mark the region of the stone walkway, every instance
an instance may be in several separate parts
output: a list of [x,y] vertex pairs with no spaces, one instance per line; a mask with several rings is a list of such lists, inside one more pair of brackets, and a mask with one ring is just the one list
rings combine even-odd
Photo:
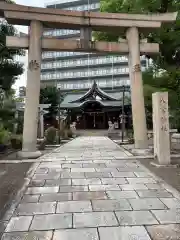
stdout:
[[34,170],[34,174],[20,202],[15,210],[9,218],[5,232],[2,237],[3,240],[31,240],[35,239],[40,240],[115,240],[175,240],[180,239],[180,206],[180,197],[175,190],[168,188],[168,186],[157,178],[136,160],[131,159],[114,143],[106,137],[80,137],[65,145],[53,152],[42,157]]

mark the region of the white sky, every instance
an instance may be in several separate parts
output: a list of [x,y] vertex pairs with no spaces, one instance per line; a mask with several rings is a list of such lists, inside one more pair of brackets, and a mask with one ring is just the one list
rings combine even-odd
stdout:
[[[60,3],[72,1],[77,1],[75,0],[16,0],[14,1],[18,4],[31,6],[44,7],[45,7],[45,4],[56,3]],[[21,60],[24,64],[24,68],[25,70],[24,72],[19,78],[16,82],[14,86],[14,87],[18,93],[18,90],[20,86],[24,86],[26,85],[27,71],[28,60],[28,56],[26,54],[26,57],[24,57],[20,58],[20,62]],[[28,28],[25,26],[14,26],[20,31],[26,33],[28,33]]]
[[[19,78],[16,82],[14,87],[17,91],[18,90],[20,86],[24,86],[26,85],[27,71],[28,56],[24,57],[21,58],[23,59],[19,59],[24,63],[24,67],[25,71],[24,72]],[[55,1],[53,0],[16,0],[16,3],[19,4],[31,6],[35,6],[44,7],[45,5],[45,3],[50,3]],[[28,28],[25,26],[15,26],[19,31],[23,32],[28,33]]]

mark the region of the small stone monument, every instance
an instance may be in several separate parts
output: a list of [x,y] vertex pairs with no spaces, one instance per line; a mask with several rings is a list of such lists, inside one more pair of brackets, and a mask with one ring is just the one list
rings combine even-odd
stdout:
[[108,127],[109,125],[108,132],[108,136],[110,137],[114,137],[116,133],[115,128],[114,122],[113,124],[111,121],[108,121]]
[[72,122],[74,123],[70,124],[70,128],[72,132],[73,137],[76,137],[76,122]]
[[152,93],[153,109],[153,122],[154,142],[154,156],[157,160],[160,165],[169,165],[170,163],[170,147],[169,128],[169,122],[168,103],[168,92],[158,92],[153,94]]
[[52,105],[50,104],[39,104],[39,114],[40,128],[40,137],[43,138],[44,138],[44,116],[47,112],[48,114],[48,111],[43,109],[47,109]]

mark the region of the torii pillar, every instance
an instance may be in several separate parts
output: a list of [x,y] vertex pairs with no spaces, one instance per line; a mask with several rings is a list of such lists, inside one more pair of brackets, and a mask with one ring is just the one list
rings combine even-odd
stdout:
[[43,27],[41,21],[31,21],[30,28],[29,41],[28,64],[27,82],[26,91],[25,109],[24,116],[23,140],[22,151],[18,153],[21,158],[36,158],[40,156],[41,152],[36,150],[37,138],[38,113],[39,99],[40,88],[41,54],[41,44],[43,31]]
[[139,33],[138,28],[134,27],[132,27],[127,30],[126,36],[128,44],[129,50],[129,69],[131,85],[131,103],[132,107],[133,125],[134,134],[135,146],[136,149],[148,149],[148,143],[147,130],[146,119],[144,101],[143,87],[142,76],[141,68],[140,53],[140,44]]

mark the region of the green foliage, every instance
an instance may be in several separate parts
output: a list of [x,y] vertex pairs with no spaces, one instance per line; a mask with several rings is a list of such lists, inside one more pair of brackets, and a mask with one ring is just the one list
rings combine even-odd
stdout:
[[55,119],[58,113],[58,104],[63,100],[63,96],[61,92],[55,87],[45,87],[47,88],[42,88],[40,91],[40,104],[51,104],[51,105],[48,110],[49,112],[43,117],[46,119]]
[[[170,111],[172,122],[176,127],[180,128],[180,112],[179,108],[180,104],[180,1],[174,0],[115,0],[101,0],[101,6],[100,8],[101,12],[120,13],[135,13],[146,14],[159,13],[178,12],[178,16],[176,22],[168,25],[162,25],[161,29],[152,32],[146,35],[141,34],[139,38],[147,38],[149,42],[154,42],[159,44],[160,48],[160,54],[153,57],[154,66],[143,74],[144,89],[144,93],[146,110],[147,121],[150,128],[152,124],[152,93],[159,91],[168,91],[169,95],[169,103]],[[110,34],[106,33],[95,32],[94,35],[96,40],[114,41],[118,41],[119,37],[124,38],[126,37],[124,35],[120,36],[115,33]]]
[[13,125],[15,122],[14,115],[15,117],[15,100],[13,99],[13,95],[7,97],[5,96],[4,96],[2,104],[1,102],[0,111],[0,122],[3,123],[4,128],[7,129],[12,132],[13,130]]
[[55,143],[57,131],[56,128],[52,127],[49,127],[46,131],[45,133],[46,141],[48,144],[54,144]]
[[171,127],[178,128],[179,128],[180,124],[180,113],[179,109],[180,103],[179,90],[178,73],[177,71],[173,72],[174,71],[168,72],[162,72],[161,74],[157,74],[154,70],[155,69],[151,68],[143,74],[144,91],[144,95],[146,111],[147,120],[148,128],[152,128],[152,93],[156,92],[160,92],[167,91],[169,95],[169,109],[171,117],[170,119]]
[[0,144],[8,145],[9,143],[10,138],[10,134],[8,130],[7,131],[1,123],[0,126]]
[[1,71],[0,80],[0,84],[3,90],[5,90],[5,92],[7,92],[12,88],[10,87],[14,84],[20,74],[21,75],[23,72],[23,68],[22,64],[17,61],[14,60],[14,56],[18,55],[20,56],[25,55],[25,52],[22,50],[11,49],[6,47],[6,36],[14,36],[17,34],[16,30],[13,26],[9,24],[5,21],[2,21],[0,24],[0,73]]
[[[19,62],[14,59],[15,56],[21,56],[25,55],[25,51],[21,49],[15,49],[7,48],[6,45],[6,36],[13,36],[17,35],[17,32],[13,25],[8,24],[6,20],[2,20],[0,23],[0,73],[1,71],[0,78],[0,86],[6,93],[6,95],[10,91],[13,84],[14,84],[20,74],[21,75],[23,72],[23,65]],[[14,1],[8,0],[5,1],[8,3],[14,3]]]
[[[156,64],[163,69],[165,69],[169,66],[173,66],[179,67],[180,61],[180,18],[178,15],[177,21],[169,26],[162,26],[162,28],[157,31],[154,31],[146,36],[141,35],[142,38],[147,37],[149,42],[154,42],[159,43],[160,47],[160,55],[153,57]],[[155,13],[161,13],[172,12],[176,11],[180,12],[180,1],[174,0],[127,0],[126,1],[122,0],[101,0],[101,6],[100,8],[101,12],[120,13],[142,13],[146,14]],[[116,33],[112,34],[96,32],[94,34],[95,39],[99,40],[112,41],[118,41],[119,35]],[[122,38],[125,36],[121,36]]]

